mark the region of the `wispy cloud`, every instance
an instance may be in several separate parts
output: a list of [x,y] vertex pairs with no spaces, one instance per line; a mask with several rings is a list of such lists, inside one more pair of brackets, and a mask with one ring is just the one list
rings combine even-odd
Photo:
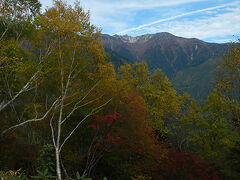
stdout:
[[144,24],[140,26],[128,29],[115,33],[116,34],[126,34],[126,33],[134,31],[143,29],[143,28],[157,24],[168,21],[175,20],[175,19],[190,15],[196,14],[200,13],[214,10],[227,7],[231,6],[235,5],[234,6],[238,4],[238,3],[234,2],[236,3],[228,3],[226,4],[213,7],[202,9],[188,12],[178,15],[166,18],[151,22],[151,23]]
[[[98,26],[99,26],[103,27],[103,31],[110,33],[112,33],[120,30],[129,27],[129,25],[137,23],[136,22],[135,16],[137,16],[137,12],[145,10],[150,10],[163,7],[167,8],[185,4],[197,2],[204,2],[208,0],[120,0],[122,1],[116,0],[81,0],[81,4],[84,8],[85,9],[89,9],[91,13],[91,18],[92,22]],[[69,0],[67,1],[70,2]]]
[[232,36],[234,35],[239,36],[240,32],[240,4],[237,5],[231,8],[227,8],[225,13],[217,14],[213,16],[209,17],[204,17],[193,20],[192,19],[188,19],[179,21],[175,20],[175,21],[166,22],[153,26],[146,27],[142,28],[142,31],[149,33],[153,33],[162,32],[166,31],[178,36],[192,38],[197,38],[208,41],[213,42],[225,42],[229,40],[233,40],[237,38],[237,37]]
[[[85,10],[90,10],[91,20],[92,23],[101,28],[103,33],[114,34],[126,34],[135,36],[147,33],[168,32],[178,36],[187,37],[194,37],[205,40],[213,41],[217,42],[226,39],[232,38],[232,35],[238,35],[240,32],[240,0],[162,0],[79,0]],[[44,7],[49,6],[51,0],[39,0],[43,3]],[[73,5],[74,0],[64,0]]]
[[98,9],[98,11],[106,10],[106,9],[110,11],[105,11],[105,13],[120,11],[125,10],[143,10],[155,8],[160,7],[167,7],[180,5],[189,3],[200,2],[209,1],[207,0],[120,0],[122,1],[116,0],[100,0],[102,1],[96,0],[81,0],[81,3],[88,8],[89,7],[92,9]]

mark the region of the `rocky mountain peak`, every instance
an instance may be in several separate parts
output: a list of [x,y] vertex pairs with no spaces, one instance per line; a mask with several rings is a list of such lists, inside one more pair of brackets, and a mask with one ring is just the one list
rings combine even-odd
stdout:
[[125,43],[130,43],[145,42],[152,39],[159,39],[168,38],[175,37],[175,36],[167,32],[160,32],[162,33],[152,34],[146,34],[134,37],[127,35],[115,35],[111,36],[113,37],[124,42]]

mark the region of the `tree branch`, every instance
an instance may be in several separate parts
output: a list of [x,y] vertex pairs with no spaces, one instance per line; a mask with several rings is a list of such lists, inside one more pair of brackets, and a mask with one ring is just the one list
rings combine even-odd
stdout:
[[96,108],[95,108],[87,115],[83,118],[71,132],[65,139],[59,149],[59,153],[60,152],[63,146],[66,142],[72,135],[76,130],[84,121],[85,120],[90,116],[94,114],[100,110],[98,109],[100,109],[109,103],[112,99],[112,98],[100,106]]
[[36,118],[25,121],[19,124],[13,126],[7,129],[2,132],[2,135],[6,133],[6,132],[10,130],[21,126],[28,123],[32,122],[36,122],[41,121],[47,117],[47,116],[54,107],[56,107],[56,105],[59,101],[59,97],[58,99],[54,101],[54,102],[47,112],[40,118]]
[[5,103],[1,106],[0,107],[0,112],[4,109],[10,104],[20,95],[24,92],[30,89],[29,88],[29,87],[32,82],[36,77],[38,73],[37,71],[30,79],[23,87],[12,99]]
[[99,97],[88,102],[79,106],[76,106],[76,104],[78,104],[77,102],[71,112],[67,115],[61,123],[62,124],[74,113],[77,109],[85,106],[94,102],[102,97],[102,96]]

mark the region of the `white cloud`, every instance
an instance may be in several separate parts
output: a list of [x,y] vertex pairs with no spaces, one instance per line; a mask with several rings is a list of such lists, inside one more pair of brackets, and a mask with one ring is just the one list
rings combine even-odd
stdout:
[[[219,5],[214,7],[187,12],[185,11],[185,7],[193,7],[196,2],[210,2],[213,0],[79,0],[85,10],[90,10],[92,23],[103,29],[103,32],[111,33],[116,32],[120,34],[126,33],[136,35],[146,33],[169,32],[178,36],[189,37],[195,37],[201,39],[205,39],[209,38],[217,40],[218,39],[213,37],[222,37],[219,40],[223,39],[227,35],[234,35],[240,33],[240,0],[230,0],[235,3],[235,7],[233,9],[232,3]],[[134,27],[135,21],[140,19],[146,22],[147,18],[141,15],[139,17],[139,12],[144,12],[141,10],[153,10],[155,9],[164,10],[163,14],[153,14],[152,19],[157,18],[153,16],[168,17],[147,23],[137,27]],[[214,0],[215,3],[220,4],[224,2],[229,2],[229,0]],[[39,0],[43,3],[50,6],[50,0]],[[64,0],[68,3],[72,3],[76,0]],[[179,6],[179,5],[187,4],[187,6]],[[170,17],[166,14],[173,14]],[[198,18],[193,19],[197,14]],[[135,28],[128,28],[133,27]]]
[[226,43],[233,42],[236,40],[233,38],[229,38],[225,39],[219,39],[213,41],[216,43]]
[[175,19],[190,15],[197,14],[202,12],[206,12],[222,8],[234,5],[238,5],[235,3],[229,3],[227,4],[221,5],[209,8],[207,8],[199,10],[188,12],[178,15],[162,19],[155,21],[150,23],[144,24],[140,26],[128,29],[115,33],[118,34],[125,34],[129,32],[140,30],[145,28],[146,29],[145,27],[147,27],[157,24],[168,21],[175,20]]
[[[114,22],[117,24],[122,26],[120,27],[125,27],[129,26],[129,19],[133,18],[134,12],[140,10],[147,10],[155,8],[164,7],[169,7],[189,3],[206,1],[208,0],[120,0],[122,1],[116,0],[81,0],[80,2],[84,9],[89,9],[91,14],[91,19],[94,24],[102,26],[112,27],[116,29],[110,22],[116,21]],[[128,20],[128,22],[125,22],[121,20],[118,20],[120,16]],[[120,28],[117,30],[122,29],[124,28]],[[105,20],[108,19],[107,21]]]
[[[98,22],[99,23],[94,23],[96,26],[103,30],[103,28],[107,29],[111,29],[111,31],[115,32],[119,30],[120,29],[124,29],[128,27],[128,24],[124,22],[118,21],[114,21],[116,20],[106,17],[98,17],[94,20]],[[100,23],[101,22],[103,23]]]
[[148,32],[151,33],[162,32],[166,31],[178,36],[187,37],[192,38],[192,37],[196,38],[203,39],[218,37],[223,37],[229,35],[236,35],[240,33],[240,5],[239,5],[234,8],[230,9],[227,10],[231,12],[226,12],[222,14],[218,14],[213,17],[207,17],[200,19],[192,20],[176,21],[166,22],[153,27],[144,27],[143,30]]
[[98,11],[107,10],[105,13],[113,12],[113,11],[132,10],[143,10],[155,8],[160,7],[166,7],[179,5],[189,3],[206,1],[208,0],[120,0],[122,1],[114,0],[100,0],[102,1],[96,0],[82,0],[81,3],[88,8],[94,9]]

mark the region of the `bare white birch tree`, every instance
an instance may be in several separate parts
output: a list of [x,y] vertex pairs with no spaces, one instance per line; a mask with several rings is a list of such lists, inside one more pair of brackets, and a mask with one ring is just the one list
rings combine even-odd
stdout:
[[[77,2],[74,7],[68,6],[61,1],[54,1],[54,6],[46,11],[44,16],[39,16],[36,20],[38,27],[38,36],[39,38],[37,42],[39,46],[38,50],[41,51],[42,47],[48,47],[44,53],[47,54],[42,64],[42,69],[40,73],[42,78],[42,82],[38,87],[38,91],[37,96],[41,97],[40,101],[46,100],[46,111],[38,112],[37,108],[35,115],[32,119],[26,120],[7,129],[3,133],[33,122],[37,122],[45,120],[49,120],[50,124],[52,142],[55,148],[56,160],[56,169],[58,180],[62,179],[60,155],[62,149],[67,142],[77,129],[86,119],[100,110],[112,100],[99,101],[104,94],[95,96],[96,92],[96,88],[100,82],[100,80],[97,75],[99,63],[104,63],[105,59],[104,50],[101,43],[98,29],[90,24],[89,19],[89,13],[85,13]],[[64,129],[64,127],[78,111],[80,109],[87,106],[88,112],[84,114],[82,119],[78,121],[74,127],[70,130]],[[49,95],[48,89],[52,89]]]

